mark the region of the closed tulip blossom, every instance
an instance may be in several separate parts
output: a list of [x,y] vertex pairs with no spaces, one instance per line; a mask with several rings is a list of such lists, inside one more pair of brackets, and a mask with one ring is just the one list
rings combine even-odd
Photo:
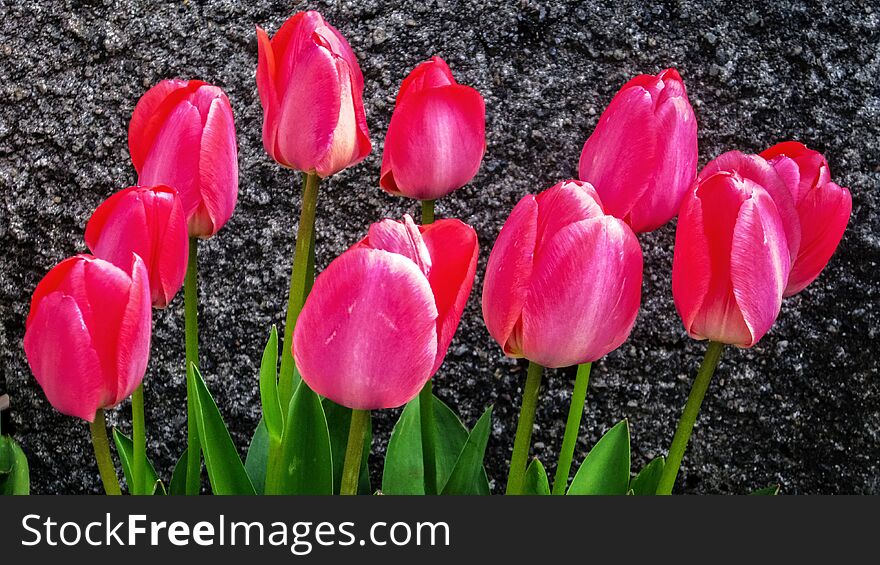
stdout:
[[363,160],[371,152],[371,147],[362,98],[364,83],[362,74],[353,51],[345,38],[316,11],[299,12],[288,19],[271,39],[263,29],[257,27],[258,51],[257,86],[264,113],[263,142],[265,150],[277,162],[286,167],[306,172],[315,172],[323,179]]
[[624,220],[638,233],[651,231],[663,225],[677,214],[681,200],[695,178],[697,159],[697,123],[682,80],[676,69],[667,69],[656,75],[639,75],[627,82],[614,97],[600,118],[595,130],[585,143],[579,160],[579,179],[593,185],[601,198],[607,213]]
[[228,98],[220,88],[195,80],[163,80],[144,94],[136,105],[129,127],[129,147],[133,164],[138,174],[138,184],[144,186],[167,185],[177,190],[183,203],[190,235],[194,237],[207,238],[216,233],[230,218],[235,208],[238,190],[238,172],[237,149],[233,116]]
[[640,302],[643,264],[641,249],[634,233],[623,221],[606,214],[595,190],[588,182],[564,181],[538,195],[527,195],[520,200],[503,226],[489,258],[482,295],[483,316],[490,333],[509,357],[523,357],[546,367],[561,367],[594,361],[620,346],[627,338],[635,321]]
[[382,188],[390,193],[422,200],[435,200],[467,184],[478,172],[485,150],[485,103],[479,92],[472,88],[457,83],[445,61],[437,56],[417,66],[402,83],[385,140],[380,181]]
[[103,202],[94,212],[86,227],[85,240],[93,254],[122,268],[128,268],[133,252],[143,259],[148,271],[152,305],[158,308],[165,308],[183,284],[187,265],[188,245],[186,219],[180,199],[174,189],[162,185],[154,187],[130,187],[116,193]]
[[686,197],[679,215],[673,260],[672,286],[675,304],[687,331],[694,338],[747,347],[755,345],[773,324],[779,312],[783,294],[791,268],[790,252],[784,224],[775,201],[763,186],[735,172],[722,171],[701,179]]
[[440,366],[457,327],[474,280],[478,248],[476,234],[471,227],[457,220],[445,219],[426,226],[417,226],[407,214],[402,222],[384,220],[370,226],[368,236],[334,260],[318,277],[296,324],[293,342],[293,354],[303,379],[315,392],[345,406],[358,410],[399,407],[415,397]]
[[761,153],[784,177],[792,195],[800,226],[801,242],[785,291],[787,297],[799,292],[816,279],[830,259],[842,238],[851,214],[852,200],[849,190],[831,181],[829,164],[821,153],[810,149],[798,142],[790,141],[775,145]]
[[151,330],[150,288],[146,266],[140,257],[131,254],[127,268],[123,269],[107,261],[88,255],[79,255],[63,261],[50,271],[35,289],[26,323],[24,347],[32,372],[52,405],[62,413],[92,422],[98,410],[115,406],[130,395],[143,379],[148,360]]

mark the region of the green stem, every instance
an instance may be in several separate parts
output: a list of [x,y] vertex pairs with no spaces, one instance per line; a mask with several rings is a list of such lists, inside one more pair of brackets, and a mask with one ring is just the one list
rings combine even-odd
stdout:
[[[197,250],[198,242],[197,238],[191,237],[189,241],[189,256],[184,285],[185,322],[186,366],[187,375],[191,364],[199,368],[198,333],[198,261]],[[185,491],[187,495],[198,495],[201,488],[201,460],[200,443],[196,419],[195,392],[191,379],[187,378],[187,440],[188,444],[186,482]]]
[[423,466],[424,488],[426,495],[437,495],[436,446],[432,386],[432,379],[429,379],[419,393],[419,407]]
[[133,449],[132,478],[133,484],[129,486],[131,494],[147,495],[151,494],[146,475],[146,440],[144,398],[144,388],[142,382],[132,394],[132,429]]
[[660,479],[657,491],[658,495],[671,495],[679,469],[702,403],[725,345],[719,342],[710,341],[707,350],[692,387],[683,412],[674,435]]
[[370,421],[370,410],[352,410],[351,419],[340,490],[340,495],[357,495],[360,473],[366,429]]
[[421,200],[421,214],[422,224],[425,225],[430,224],[434,222],[435,214],[434,215],[435,207],[435,200]]
[[525,385],[520,413],[515,437],[508,478],[506,494],[511,495],[521,494],[531,442],[531,438],[534,422],[543,369],[541,365],[530,361]]
[[552,491],[552,495],[563,495],[566,491],[571,467],[578,436],[586,399],[592,363],[585,363],[578,366],[577,373],[561,449]]
[[89,424],[94,451],[100,475],[106,495],[121,495],[121,491],[115,469],[110,452],[104,413],[104,409],[98,409],[95,414],[94,421]]
[[279,494],[279,481],[281,477],[281,468],[282,454],[281,450],[282,446],[281,442],[281,438],[274,438],[270,436],[269,441],[269,445],[265,484],[264,489],[264,493],[268,495]]
[[298,317],[312,283],[309,279],[309,273],[314,273],[314,259],[315,221],[319,180],[317,173],[304,173],[302,206],[298,228],[293,264],[291,274],[280,369],[278,391],[282,409],[282,414],[286,415],[288,406],[300,378],[295,373],[294,361],[292,355],[292,347],[293,331]]

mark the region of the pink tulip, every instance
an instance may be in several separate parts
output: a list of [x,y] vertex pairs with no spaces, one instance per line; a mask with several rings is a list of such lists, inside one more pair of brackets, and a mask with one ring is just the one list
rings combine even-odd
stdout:
[[145,93],[136,105],[129,128],[129,148],[134,166],[139,175],[138,184],[143,186],[168,185],[177,190],[183,203],[191,236],[205,238],[212,236],[228,221],[234,211],[238,190],[238,168],[234,121],[229,100],[221,89],[200,81],[164,80]]
[[695,179],[697,159],[697,123],[682,80],[676,69],[667,69],[656,75],[639,75],[627,82],[615,96],[602,115],[596,128],[583,147],[579,164],[579,178],[592,184],[602,199],[606,212],[625,221],[638,233],[653,231],[678,214],[681,199]]
[[363,410],[398,407],[413,399],[440,366],[457,327],[474,280],[478,250],[476,234],[471,227],[457,220],[443,219],[426,226],[416,226],[407,214],[402,222],[384,220],[371,226],[367,237],[334,260],[318,277],[296,324],[293,341],[293,355],[303,378],[315,392],[345,406]]
[[299,12],[286,21],[271,40],[263,29],[257,27],[259,58],[257,73],[257,85],[264,113],[263,144],[268,154],[282,166],[307,172],[315,172],[321,177],[327,177],[360,162],[370,153],[371,147],[362,98],[364,83],[362,74],[353,51],[344,37],[315,11]]
[[477,174],[485,151],[485,106],[482,96],[475,89],[457,84],[444,60],[436,56],[417,66],[402,83],[385,140],[380,180],[381,187],[390,193],[422,200],[433,200],[444,196],[466,184]]
[[674,253],[672,284],[675,305],[690,336],[750,348],[769,330],[778,315],[791,264],[784,223],[774,199],[762,185],[736,172],[723,171],[702,178],[686,196],[679,214]]
[[830,259],[841,240],[851,214],[852,202],[849,190],[830,181],[830,169],[823,155],[798,142],[790,141],[775,145],[761,154],[783,176],[792,195],[800,225],[801,243],[785,291],[785,296],[790,296],[799,292],[816,279]]
[[65,260],[49,271],[35,289],[26,323],[24,347],[32,371],[50,403],[61,413],[93,422],[96,410],[114,406],[130,395],[143,379],[148,361],[151,330],[150,288],[145,263],[136,255],[131,255],[128,267],[124,270],[104,260],[88,255],[79,255]]
[[536,196],[528,195],[521,199],[502,228],[488,261],[482,297],[483,316],[490,333],[509,357],[523,357],[547,367],[561,367],[594,361],[620,346],[627,338],[634,324],[640,303],[643,261],[640,246],[634,233],[623,221],[605,214],[595,189],[587,182],[565,181]]
[[148,273],[152,303],[154,307],[163,308],[167,305],[182,286],[188,261],[188,241],[186,219],[181,201],[176,191],[172,188],[160,185],[155,187],[130,187],[116,193],[103,202],[94,212],[87,225],[85,235],[86,243],[94,255],[124,269],[130,267],[132,252],[144,260]]

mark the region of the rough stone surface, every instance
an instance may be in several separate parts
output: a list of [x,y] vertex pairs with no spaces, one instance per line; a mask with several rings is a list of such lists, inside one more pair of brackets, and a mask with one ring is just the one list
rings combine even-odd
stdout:
[[[299,178],[274,164],[261,149],[261,112],[254,81],[257,52],[254,25],[273,31],[298,9],[317,8],[348,37],[359,57],[366,81],[367,116],[376,150],[364,163],[323,183],[319,211],[319,267],[362,236],[369,221],[417,212],[416,203],[385,194],[377,188],[382,142],[398,85],[410,68],[435,53],[445,58],[460,81],[480,89],[487,101],[488,154],[474,182],[438,204],[438,214],[460,218],[477,228],[482,246],[480,273],[505,215],[522,195],[575,175],[580,148],[616,89],[632,75],[675,65],[684,76],[699,122],[701,164],[728,148],[755,152],[783,139],[796,138],[826,153],[836,180],[854,192],[853,218],[839,250],[821,277],[799,296],[787,300],[772,332],[751,350],[728,350],[712,385],[684,464],[679,491],[691,493],[742,493],[776,482],[788,493],[880,493],[880,389],[876,357],[880,288],[880,91],[880,8],[861,2],[660,2],[410,1],[342,0],[305,3],[274,1],[0,1],[0,391],[11,394],[11,422],[30,459],[35,493],[97,493],[99,484],[84,422],[60,416],[48,405],[29,371],[21,345],[30,293],[46,271],[64,257],[85,250],[81,234],[92,209],[112,192],[136,181],[126,143],[127,124],[136,100],[149,86],[166,77],[200,78],[223,86],[233,103],[238,131],[241,190],[236,214],[218,236],[200,246],[203,370],[243,451],[258,419],[257,362],[271,323],[282,323],[299,198]],[[636,468],[666,449],[704,347],[685,335],[671,300],[670,277],[674,224],[641,238],[646,259],[643,307],[630,341],[595,367],[577,457],[619,418],[631,420]],[[503,489],[524,370],[522,364],[503,358],[480,320],[480,279],[436,384],[437,393],[472,423],[489,403],[496,406],[487,467],[496,492]],[[157,315],[147,389],[150,455],[166,478],[184,441],[182,296]],[[537,418],[534,452],[552,469],[561,439],[573,374],[564,370],[548,375]],[[372,461],[375,477],[397,410],[376,414],[378,437]],[[124,405],[109,417],[127,429],[128,408]]]

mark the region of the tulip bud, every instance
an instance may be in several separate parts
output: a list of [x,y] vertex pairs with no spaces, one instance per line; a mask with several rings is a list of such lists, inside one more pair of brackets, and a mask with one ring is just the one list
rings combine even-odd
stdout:
[[155,187],[130,187],[118,192],[107,199],[95,210],[86,227],[85,238],[87,245],[94,255],[124,269],[130,265],[133,252],[144,260],[148,273],[152,304],[157,308],[165,308],[182,286],[188,261],[188,241],[186,221],[181,201],[176,191],[172,188],[160,185]]
[[199,81],[163,80],[144,94],[136,105],[129,128],[129,148],[134,166],[139,175],[138,184],[143,186],[168,185],[177,190],[183,203],[190,236],[207,238],[216,233],[231,217],[236,204],[238,189],[238,168],[234,121],[229,100],[220,88]]
[[674,252],[672,287],[675,304],[689,336],[750,348],[770,329],[779,312],[783,293],[790,270],[790,253],[783,222],[774,199],[761,185],[735,172],[722,171],[702,178],[686,196],[679,214]]
[[268,154],[282,166],[327,177],[361,161],[370,153],[371,147],[362,98],[364,83],[362,74],[353,51],[344,37],[315,11],[299,12],[286,21],[271,40],[263,29],[257,27],[258,51],[257,86],[264,113],[263,144]]
[[334,260],[317,278],[296,324],[293,339],[293,354],[303,379],[315,392],[337,403],[355,409],[366,410],[399,407],[412,399],[439,368],[454,335],[473,283],[478,252],[477,238],[473,228],[456,220],[441,219],[427,226],[416,226],[408,215],[402,222],[384,220],[371,226],[367,237]]
[[52,405],[62,413],[92,422],[97,410],[113,407],[131,394],[143,379],[148,361],[151,330],[150,291],[146,267],[141,258],[133,254],[126,270],[89,255],[79,255],[65,260],[49,271],[35,289],[26,323],[24,347],[32,372]]
[[380,180],[381,187],[390,193],[422,200],[433,200],[444,196],[466,184],[477,174],[485,151],[485,105],[482,96],[475,89],[457,84],[444,60],[436,56],[417,66],[402,83],[385,140]]
[[594,361],[620,346],[627,338],[634,324],[640,303],[643,261],[640,246],[634,233],[623,221],[605,214],[595,189],[587,182],[565,181],[537,195],[528,195],[521,199],[502,228],[488,261],[482,297],[483,316],[490,333],[509,357],[523,357],[547,367],[561,367]]
[[790,141],[778,144],[761,153],[785,180],[792,197],[799,221],[801,236],[799,251],[794,262],[784,296],[790,296],[799,292],[816,279],[830,259],[842,238],[851,214],[852,200],[848,189],[831,182],[829,166],[823,155],[797,142]]
[[676,69],[667,69],[656,75],[640,75],[627,82],[615,96],[602,115],[595,130],[584,145],[579,164],[579,178],[593,185],[601,198],[607,213],[625,221],[638,233],[649,232],[663,225],[677,214],[683,196],[695,179],[697,159],[697,124],[682,80]]

